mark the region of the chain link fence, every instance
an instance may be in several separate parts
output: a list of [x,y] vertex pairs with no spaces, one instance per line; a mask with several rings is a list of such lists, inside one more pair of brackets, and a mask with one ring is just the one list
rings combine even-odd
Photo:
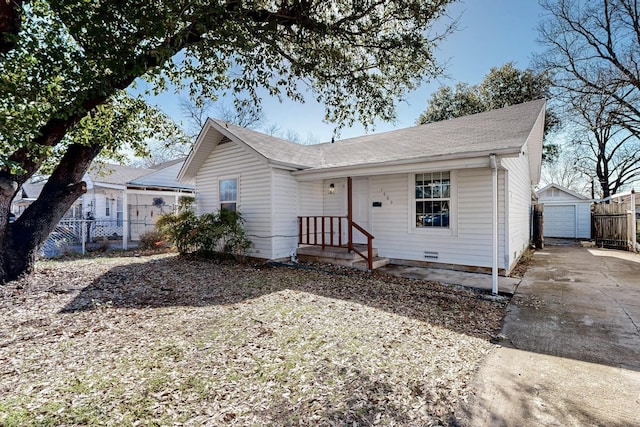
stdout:
[[75,253],[80,253],[84,255],[86,251],[99,249],[104,250],[111,248],[122,249],[123,232],[127,232],[128,241],[136,241],[143,234],[154,229],[155,223],[144,221],[100,220],[82,219],[62,219],[38,251],[40,256],[46,258],[58,257]]

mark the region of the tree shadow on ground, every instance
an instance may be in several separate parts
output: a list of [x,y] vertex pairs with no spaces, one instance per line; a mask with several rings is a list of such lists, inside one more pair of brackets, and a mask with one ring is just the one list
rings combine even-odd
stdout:
[[349,269],[313,265],[294,268],[278,267],[268,264],[239,264],[176,256],[116,267],[97,277],[80,291],[63,309],[63,313],[91,310],[105,305],[130,308],[151,308],[177,306],[199,306],[235,304],[287,289],[310,293],[325,297],[344,300],[372,307],[445,327],[453,331],[485,339],[491,339],[497,332],[507,304],[506,300],[494,301],[486,298],[486,294],[462,288],[446,286],[438,283],[398,278],[379,273],[370,274]]

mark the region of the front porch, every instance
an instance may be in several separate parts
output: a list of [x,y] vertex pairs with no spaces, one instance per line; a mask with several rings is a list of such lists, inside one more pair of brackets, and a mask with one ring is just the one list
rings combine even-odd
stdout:
[[[352,177],[346,177],[346,215],[315,215],[298,217],[298,242],[297,255],[301,260],[322,262],[347,266],[366,271],[371,271],[389,263],[389,259],[378,257],[378,249],[373,247],[374,236],[364,227],[354,221],[354,204],[353,200],[354,190]],[[364,198],[358,201],[358,211],[368,212],[369,201],[368,180]],[[334,196],[335,186],[332,182],[329,186],[329,195]],[[365,219],[365,224],[370,225],[367,212]],[[355,218],[362,218],[361,214]],[[360,188],[356,193],[362,192]]]

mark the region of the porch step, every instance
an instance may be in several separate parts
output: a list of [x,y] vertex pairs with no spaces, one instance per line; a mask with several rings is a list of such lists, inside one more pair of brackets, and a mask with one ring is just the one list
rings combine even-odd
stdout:
[[[299,246],[296,251],[298,257],[304,256],[308,256],[328,258],[333,258],[347,260],[351,260],[362,259],[359,255],[354,252],[349,253],[348,249],[345,247],[327,247],[323,250],[321,246]],[[367,245],[354,245],[357,250],[365,254],[367,251]],[[372,248],[373,256],[378,257],[378,248]]]
[[[374,270],[387,265],[391,261],[385,257],[379,257],[375,256],[373,260],[372,265],[373,270]],[[351,266],[355,269],[363,271],[368,271],[368,264],[366,260],[360,258],[360,260],[353,262]]]
[[[347,248],[325,247],[324,251],[320,246],[300,246],[296,252],[298,258],[303,261],[319,262],[324,263],[340,265],[351,267],[366,271],[368,267],[367,261],[354,252],[350,253]],[[374,256],[373,267],[375,269],[387,264],[390,261],[386,258],[379,258],[377,248],[372,248],[373,258]],[[366,245],[355,245],[355,248],[366,255],[367,249]]]

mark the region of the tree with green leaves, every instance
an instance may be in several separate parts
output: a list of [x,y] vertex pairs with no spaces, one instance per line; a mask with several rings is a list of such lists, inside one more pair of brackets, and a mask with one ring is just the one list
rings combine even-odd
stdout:
[[[499,68],[492,68],[479,85],[470,85],[466,83],[458,83],[454,88],[443,86],[433,93],[429,100],[427,108],[418,118],[417,124],[422,124],[464,116],[504,107],[542,98],[548,98],[551,82],[546,73],[537,73],[529,69],[519,70],[512,63],[508,63]],[[548,105],[546,114],[545,129],[545,137],[558,126],[559,121],[553,110]],[[551,161],[557,154],[557,147],[545,138],[543,158],[545,162]]]
[[[172,84],[181,89],[187,86],[193,98],[216,98],[222,91],[259,104],[258,89],[265,88],[270,95],[303,101],[303,89],[310,88],[326,107],[326,119],[343,126],[359,121],[370,125],[376,117],[388,121],[395,117],[397,101],[426,80],[443,72],[432,51],[450,28],[437,35],[432,25],[444,15],[449,0],[258,0],[249,2],[234,0],[172,0],[115,2],[104,0],[11,0],[0,3],[0,158],[0,282],[11,280],[32,269],[36,251],[71,203],[84,191],[82,177],[96,155],[130,138],[106,140],[92,138],[93,123],[107,105],[140,78],[147,80],[158,93]],[[10,203],[21,185],[54,156],[57,160],[42,194],[16,222],[10,224],[7,219]]]

